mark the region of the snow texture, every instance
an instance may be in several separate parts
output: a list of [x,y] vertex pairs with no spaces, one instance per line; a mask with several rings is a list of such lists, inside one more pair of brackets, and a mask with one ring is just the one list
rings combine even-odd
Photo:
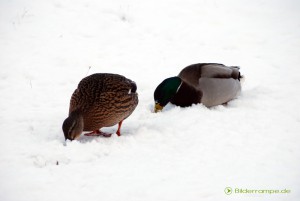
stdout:
[[[128,201],[169,201],[270,200],[274,201],[285,200],[293,201],[300,200],[300,112],[298,106],[300,102],[299,56],[300,48],[300,3],[296,0],[250,1],[226,0],[153,0],[149,1],[131,0],[91,0],[7,1],[1,0],[0,5],[0,122],[1,133],[0,152],[0,201],[51,201],[56,200],[77,201],[81,200]],[[67,117],[70,97],[80,80],[87,75],[99,72],[107,72],[121,74],[137,82],[140,103],[135,111],[123,124],[121,138],[114,134],[111,138],[82,136],[79,140],[65,143],[61,127],[63,120]],[[215,62],[239,66],[246,79],[240,96],[226,105],[209,109],[200,104],[185,108],[168,105],[160,114],[153,113],[153,92],[157,85],[165,78],[177,75],[184,66],[201,62]],[[291,194],[239,194],[225,195],[224,187],[255,189],[290,189]],[[103,129],[108,132],[116,132],[117,126]]]

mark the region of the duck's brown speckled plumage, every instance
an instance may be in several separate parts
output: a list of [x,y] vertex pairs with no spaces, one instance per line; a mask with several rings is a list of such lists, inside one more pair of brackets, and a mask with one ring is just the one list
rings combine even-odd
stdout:
[[69,112],[69,116],[73,113],[79,113],[83,116],[84,126],[83,131],[92,131],[97,130],[103,127],[107,127],[112,126],[120,122],[130,116],[136,107],[138,103],[138,96],[136,92],[137,87],[135,83],[129,79],[123,76],[115,74],[102,73],[98,73],[89,76],[81,80],[77,88],[74,92],[71,98]]

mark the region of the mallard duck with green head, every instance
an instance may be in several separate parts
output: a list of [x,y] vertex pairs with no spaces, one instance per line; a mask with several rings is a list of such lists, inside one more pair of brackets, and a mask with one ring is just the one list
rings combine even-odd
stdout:
[[121,75],[105,73],[98,73],[88,76],[81,80],[73,94],[70,101],[69,114],[68,118],[63,123],[62,129],[64,133],[65,139],[73,140],[78,138],[83,131],[93,131],[84,135],[91,136],[97,136],[101,135],[107,137],[112,136],[99,130],[103,127],[109,127],[118,124],[118,128],[116,133],[119,137],[121,135],[121,131],[120,131],[123,120],[130,116],[138,104],[137,86],[133,81]]
[[154,93],[155,108],[154,109],[155,112],[161,111],[169,102],[178,106],[185,107],[194,104],[201,103],[208,107],[224,104],[237,97],[241,90],[241,84],[240,82],[242,77],[237,66],[226,66],[222,64],[214,63],[198,63],[186,67],[180,72],[178,76],[168,78],[158,85]]

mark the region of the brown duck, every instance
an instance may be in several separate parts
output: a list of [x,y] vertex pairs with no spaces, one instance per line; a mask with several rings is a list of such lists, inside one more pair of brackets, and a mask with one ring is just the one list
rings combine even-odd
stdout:
[[165,79],[161,84],[159,84],[154,93],[155,106],[154,111],[156,112],[160,111],[170,102],[178,106],[185,107],[194,104],[201,103],[206,106],[210,107],[223,104],[237,97],[241,90],[241,85],[240,81],[242,77],[239,71],[239,67],[235,66],[226,66],[222,64],[214,63],[198,63],[186,67],[180,72],[178,76]]
[[116,133],[119,137],[121,134],[120,130],[123,120],[132,114],[138,103],[138,95],[136,91],[137,89],[135,82],[121,75],[104,73],[98,73],[88,76],[81,80],[73,94],[70,101],[69,116],[63,123],[62,129],[64,133],[65,139],[73,140],[78,138],[83,131],[94,131],[84,135],[90,136],[97,136],[102,135],[107,137],[112,136],[99,130],[103,127],[109,127],[118,123],[118,129]]

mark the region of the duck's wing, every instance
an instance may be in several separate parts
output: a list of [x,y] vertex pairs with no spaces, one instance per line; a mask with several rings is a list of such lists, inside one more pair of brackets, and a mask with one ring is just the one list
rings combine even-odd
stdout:
[[127,94],[136,93],[137,87],[135,83],[131,80],[121,75],[105,73],[97,73],[84,78],[80,81],[77,88],[74,92],[71,98],[70,102],[70,106],[69,113],[75,110],[80,109],[82,112],[87,111],[94,105],[99,105],[102,100],[100,97],[104,93],[123,93]]
[[233,99],[240,93],[241,87],[239,79],[241,78],[239,70],[239,67],[229,67],[222,64],[210,63],[203,63],[199,64],[195,64],[185,68],[180,72],[179,77],[189,84],[193,86],[198,90],[202,92],[201,104],[202,103],[208,107],[223,104]]
[[135,82],[121,75],[116,74],[102,73],[98,73],[89,76],[81,80],[77,88],[93,94],[96,94],[95,90],[97,93],[102,92],[129,92],[129,90],[133,91],[135,92],[137,87],[136,86]]
[[201,69],[201,77],[214,78],[229,78],[238,79],[238,81],[241,77],[239,70],[239,67],[235,66],[226,66],[222,64],[206,64],[208,65],[203,65]]
[[220,64],[210,64],[202,66],[201,75],[199,79],[199,83],[198,87],[203,93],[201,102],[208,107],[223,104],[237,97],[241,90],[241,86],[240,81],[241,76],[239,71],[239,67],[230,67]]
[[196,87],[198,84],[198,82],[201,77],[214,78],[231,78],[240,80],[241,76],[239,71],[239,67],[235,66],[226,66],[222,64],[214,63],[200,63],[198,64],[194,64],[186,67],[179,73],[178,77],[179,77],[188,83]]

